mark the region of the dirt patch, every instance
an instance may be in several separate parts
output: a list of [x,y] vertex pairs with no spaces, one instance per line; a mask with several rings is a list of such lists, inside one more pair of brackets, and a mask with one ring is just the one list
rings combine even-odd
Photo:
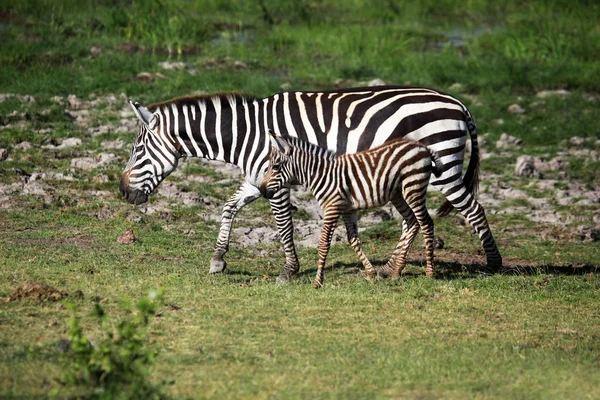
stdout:
[[5,302],[24,301],[28,300],[47,301],[58,301],[68,296],[67,292],[39,282],[35,282],[31,283],[24,283],[18,286],[5,300]]

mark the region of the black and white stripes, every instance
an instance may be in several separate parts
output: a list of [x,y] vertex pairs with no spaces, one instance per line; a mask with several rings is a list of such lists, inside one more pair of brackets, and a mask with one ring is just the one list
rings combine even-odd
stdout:
[[[494,270],[502,264],[482,207],[474,200],[473,193],[477,186],[479,159],[475,126],[468,111],[461,102],[451,96],[427,88],[375,87],[323,92],[286,92],[260,99],[230,93],[196,97],[179,98],[145,108],[137,104],[132,105],[142,124],[132,152],[132,156],[122,176],[121,191],[130,202],[141,203],[177,165],[177,158],[184,156],[204,157],[238,165],[246,178],[243,185],[226,203],[223,210],[221,227],[211,265],[211,272],[221,271],[225,266],[223,256],[227,252],[232,221],[239,209],[261,196],[258,188],[268,165],[269,145],[269,131],[278,132],[285,137],[295,137],[334,151],[337,155],[365,150],[398,138],[404,137],[421,142],[438,154],[445,167],[441,175],[432,178],[431,185],[445,195],[448,201],[440,210],[445,214],[456,208],[472,225],[481,238],[489,266]],[[284,188],[270,201],[286,255],[286,266],[280,277],[283,282],[299,269],[292,237],[293,229],[288,189]],[[465,176],[462,178],[465,144],[468,132],[471,136],[472,154]]]
[[323,283],[323,271],[333,232],[340,216],[344,219],[348,235],[348,240],[363,264],[369,276],[374,276],[376,272],[364,253],[357,234],[356,211],[381,206],[391,201],[403,216],[407,229],[390,260],[394,275],[398,276],[405,264],[406,256],[419,228],[423,231],[426,248],[427,276],[433,276],[433,223],[426,208],[426,193],[432,171],[439,176],[444,169],[439,158],[422,144],[406,139],[396,139],[376,148],[357,153],[337,156],[333,152],[294,138],[284,138],[273,136],[269,168],[260,187],[266,198],[272,198],[279,190],[295,181],[308,187],[324,210],[323,224],[319,246],[319,258],[314,287],[319,288]]

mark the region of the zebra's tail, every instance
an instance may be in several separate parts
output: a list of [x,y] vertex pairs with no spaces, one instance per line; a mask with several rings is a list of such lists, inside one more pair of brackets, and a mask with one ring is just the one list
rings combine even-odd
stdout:
[[[471,157],[465,174],[463,178],[463,182],[467,190],[475,197],[479,186],[479,171],[480,161],[476,126],[470,113],[465,106],[466,123],[471,139]],[[456,210],[448,200],[446,200],[439,208],[436,215],[442,217],[447,215]]]
[[432,171],[435,177],[439,177],[443,172],[444,168],[439,156],[438,153],[430,149],[428,149],[432,160],[434,164],[432,167]]

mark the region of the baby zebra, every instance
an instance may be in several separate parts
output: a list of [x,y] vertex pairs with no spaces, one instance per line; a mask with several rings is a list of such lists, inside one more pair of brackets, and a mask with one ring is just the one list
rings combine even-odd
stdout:
[[260,187],[264,196],[269,199],[281,188],[293,182],[308,186],[324,210],[324,219],[319,245],[319,262],[313,286],[318,289],[323,283],[323,270],[337,220],[341,215],[347,230],[348,240],[363,264],[369,277],[376,275],[376,271],[362,251],[357,231],[357,210],[381,206],[391,201],[395,207],[403,216],[406,227],[388,264],[393,267],[393,276],[398,276],[405,264],[407,252],[420,227],[424,236],[426,248],[426,276],[433,276],[433,222],[426,208],[426,194],[431,172],[438,176],[442,173],[442,166],[438,156],[423,145],[411,140],[399,139],[367,151],[337,156],[331,151],[291,137],[287,138],[271,135],[270,165]]

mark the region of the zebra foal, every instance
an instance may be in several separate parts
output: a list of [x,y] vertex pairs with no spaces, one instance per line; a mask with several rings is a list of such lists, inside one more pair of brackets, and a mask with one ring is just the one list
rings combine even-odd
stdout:
[[406,254],[419,229],[423,232],[426,248],[426,276],[433,276],[433,222],[426,208],[426,195],[431,173],[438,177],[444,170],[438,155],[423,145],[411,140],[397,139],[376,148],[358,153],[336,156],[334,152],[295,138],[284,138],[271,135],[270,164],[260,188],[265,198],[272,198],[278,191],[294,182],[304,185],[310,189],[324,211],[323,224],[319,245],[319,258],[317,272],[313,285],[316,289],[323,285],[323,270],[335,227],[340,215],[345,223],[349,242],[364,266],[368,276],[376,276],[376,271],[362,250],[357,231],[357,210],[382,206],[391,202],[405,218],[406,227],[390,261],[394,276],[398,276],[405,264]]

